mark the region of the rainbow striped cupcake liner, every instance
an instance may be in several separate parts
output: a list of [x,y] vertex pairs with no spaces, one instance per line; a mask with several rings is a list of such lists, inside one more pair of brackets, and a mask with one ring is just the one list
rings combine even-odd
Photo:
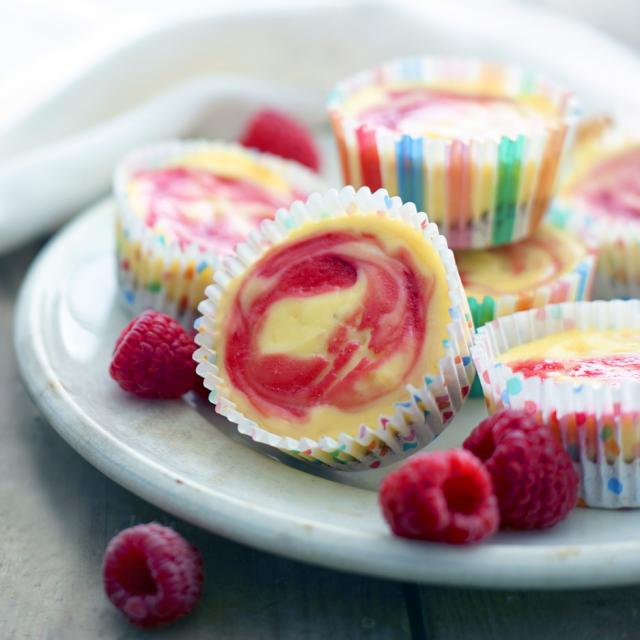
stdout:
[[191,328],[197,316],[197,306],[204,297],[205,287],[213,282],[213,274],[220,266],[220,257],[216,252],[204,250],[195,243],[183,246],[174,241],[169,241],[145,224],[141,217],[132,210],[129,200],[128,187],[131,176],[139,170],[161,168],[179,162],[183,157],[202,151],[230,151],[247,155],[257,162],[276,171],[303,193],[309,193],[326,188],[318,176],[300,165],[274,156],[247,149],[236,144],[201,140],[176,140],[153,144],[133,151],[120,162],[114,174],[113,188],[116,205],[116,235],[117,277],[119,285],[119,301],[129,314],[135,315],[147,309],[162,311],[174,317],[187,328]]
[[516,373],[507,365],[497,362],[498,355],[513,347],[567,329],[607,329],[640,328],[640,300],[623,300],[567,303],[526,311],[492,321],[479,329],[472,352],[490,414],[504,408],[522,409],[533,413],[550,426],[573,460],[581,476],[580,494],[584,505],[612,509],[640,506],[640,383],[632,381],[623,382],[618,386],[608,385],[580,384],[572,381],[525,377],[520,373]]
[[[572,138],[579,112],[578,102],[570,93],[538,76],[515,68],[482,61],[420,58],[397,61],[361,73],[342,82],[331,94],[328,106],[345,182],[356,187],[366,185],[375,190],[381,187],[428,212],[431,220],[437,224],[452,248],[485,248],[514,242],[531,234],[540,223],[554,194],[561,164]],[[449,139],[403,135],[359,122],[343,110],[344,103],[354,92],[368,86],[389,83],[455,86],[461,84],[486,87],[487,92],[514,98],[540,95],[556,106],[559,118],[535,134],[493,138]]]
[[[295,202],[289,210],[280,209],[274,221],[263,221],[260,232],[252,233],[246,243],[239,245],[235,257],[223,260],[223,267],[215,273],[216,284],[206,288],[207,298],[198,306],[202,316],[196,323],[198,333],[195,339],[199,346],[193,358],[198,362],[197,373],[204,378],[204,386],[211,390],[209,398],[218,412],[235,424],[239,432],[258,442],[272,447],[303,461],[344,470],[363,470],[380,467],[413,454],[438,436],[458,411],[466,398],[475,372],[470,355],[473,327],[469,310],[453,255],[434,223],[429,223],[426,214],[418,212],[412,203],[403,204],[398,197],[390,197],[384,189],[373,193],[366,187],[356,191],[350,186],[339,191],[331,190],[322,195],[315,193],[305,203]],[[444,342],[445,354],[439,362],[439,371],[425,372],[421,387],[406,386],[406,400],[396,404],[394,414],[379,417],[376,425],[354,425],[354,433],[341,433],[336,439],[329,437],[296,439],[273,434],[242,414],[227,397],[227,382],[220,376],[216,361],[216,344],[222,338],[214,323],[218,301],[231,280],[245,271],[269,248],[287,238],[291,231],[309,221],[350,215],[354,211],[374,212],[397,219],[419,230],[436,251],[445,266],[450,302],[448,336]]]
[[[559,275],[556,280],[543,286],[513,294],[498,296],[487,295],[482,300],[472,296],[468,298],[473,321],[476,329],[497,318],[510,315],[517,312],[565,302],[587,301],[591,299],[596,261],[596,250],[589,236],[584,242],[588,253],[564,273]],[[562,211],[553,209],[547,218],[547,222],[566,231],[566,219]],[[470,397],[482,397],[482,389],[478,376],[473,381]]]

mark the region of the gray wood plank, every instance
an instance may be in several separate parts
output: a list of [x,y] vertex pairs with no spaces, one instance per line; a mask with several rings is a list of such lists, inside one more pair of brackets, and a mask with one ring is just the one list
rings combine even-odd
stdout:
[[52,430],[29,398],[19,378],[11,346],[11,324],[16,289],[35,250],[34,246],[0,259],[0,573],[0,637],[63,640],[103,638],[133,639],[151,636],[132,628],[107,601],[101,587],[100,565],[105,544],[118,531],[130,525],[153,520],[174,526],[203,551],[207,581],[204,599],[195,614],[169,628],[153,633],[157,639],[184,638],[196,640],[215,637],[233,640],[304,638],[409,638],[409,626],[401,584],[337,573],[270,556],[225,540],[177,520],[116,485],[84,461]]
[[636,587],[600,590],[549,592],[514,592],[474,590],[430,587],[419,587],[427,640],[620,640],[640,638],[640,589]]

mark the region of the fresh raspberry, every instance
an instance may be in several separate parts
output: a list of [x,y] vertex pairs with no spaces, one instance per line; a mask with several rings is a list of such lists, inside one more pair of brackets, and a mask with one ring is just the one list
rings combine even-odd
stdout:
[[535,417],[522,411],[504,410],[481,422],[462,445],[483,461],[492,478],[500,511],[501,527],[517,529],[531,529],[551,527],[564,518],[576,504],[579,479],[569,456],[547,426],[538,423]]
[[387,476],[381,485],[379,497],[384,516],[395,534],[403,537],[458,544],[476,542],[494,533],[498,529],[499,516],[490,476],[482,464],[474,455],[460,449],[420,454],[413,457],[401,467]]
[[193,387],[196,379],[195,364],[192,358],[195,347],[193,340],[176,320],[165,314],[154,311],[145,311],[129,323],[120,335],[116,343],[110,367],[110,375],[126,391],[145,398],[178,398]]
[[286,114],[272,109],[264,109],[257,113],[250,121],[240,141],[243,146],[253,148],[299,162],[317,172],[320,165],[319,155],[311,134],[306,127]]
[[112,603],[126,615],[130,622],[142,627],[153,627],[169,623],[191,612],[201,597],[203,579],[200,553],[174,530],[156,523],[148,523],[128,528],[116,535],[107,546],[103,563],[103,580],[106,593]]

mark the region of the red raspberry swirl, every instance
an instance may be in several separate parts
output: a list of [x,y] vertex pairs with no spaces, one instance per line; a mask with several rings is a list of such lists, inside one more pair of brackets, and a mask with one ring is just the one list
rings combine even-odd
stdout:
[[225,254],[230,253],[236,244],[244,239],[249,231],[257,227],[262,220],[274,217],[276,210],[303,196],[292,190],[288,197],[277,194],[251,181],[221,176],[207,170],[198,168],[174,167],[165,169],[149,171],[139,171],[134,177],[146,222],[150,227],[161,223],[172,232],[182,247],[194,242],[204,249],[212,249]]
[[640,146],[597,166],[588,174],[576,191],[576,195],[592,209],[600,213],[635,220],[640,219]]
[[450,91],[426,87],[392,88],[385,89],[380,100],[355,111],[354,115],[359,122],[369,126],[417,137],[425,135],[447,138],[498,137],[503,135],[516,136],[541,129],[549,118],[555,117],[510,97]]
[[550,360],[537,360],[533,359],[514,362],[507,365],[515,372],[520,372],[526,377],[538,377],[542,378],[562,376],[579,379],[583,378],[592,379],[597,379],[613,383],[618,383],[625,380],[640,380],[640,355],[633,353],[626,353],[601,357],[568,359],[560,361]]
[[426,87],[414,87],[412,88],[387,89],[385,102],[368,107],[357,114],[360,120],[375,126],[381,126],[394,131],[402,131],[404,123],[407,119],[417,114],[422,114],[428,119],[429,110],[435,108],[464,109],[466,105],[480,105],[484,106],[514,104],[513,100],[503,97],[478,94],[466,94],[457,92],[431,89]]
[[[356,231],[327,231],[310,236],[278,249],[261,260],[238,289],[228,316],[226,327],[225,367],[235,388],[243,392],[255,408],[265,415],[275,415],[301,421],[312,408],[321,405],[330,405],[343,411],[356,410],[392,391],[409,377],[421,353],[427,327],[426,311],[434,289],[435,279],[419,274],[407,249],[399,249],[392,256],[375,235]],[[311,297],[352,287],[362,278],[366,284],[364,297],[355,312],[334,327],[327,339],[325,352],[303,357],[284,353],[261,354],[258,346],[260,333],[270,308],[277,301],[287,298],[299,298],[301,306]],[[372,375],[381,369],[390,358],[400,352],[407,355],[401,375],[391,383],[370,383]]]

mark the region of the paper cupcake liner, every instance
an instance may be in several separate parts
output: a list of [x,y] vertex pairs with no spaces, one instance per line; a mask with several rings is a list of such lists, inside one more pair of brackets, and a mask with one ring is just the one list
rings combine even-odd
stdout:
[[251,150],[232,143],[212,142],[204,140],[177,140],[158,143],[135,150],[121,161],[115,171],[113,187],[116,204],[116,237],[117,271],[121,304],[133,316],[147,309],[153,309],[170,314],[188,328],[192,327],[197,314],[197,305],[203,299],[206,286],[212,282],[214,271],[219,268],[221,256],[194,243],[181,247],[178,242],[167,240],[147,225],[131,208],[128,195],[128,186],[131,176],[138,170],[161,168],[178,162],[186,156],[202,151],[235,151],[249,156],[257,162],[276,171],[301,192],[309,193],[326,188],[321,179],[301,165],[270,155]]
[[565,303],[519,313],[492,321],[479,329],[472,352],[490,414],[507,407],[529,411],[550,426],[572,458],[581,476],[580,495],[586,505],[613,509],[640,506],[640,383],[632,381],[623,382],[619,386],[586,384],[572,381],[533,377],[526,378],[520,373],[516,373],[507,365],[496,362],[499,355],[512,347],[567,329],[616,329],[640,327],[640,300]]
[[[596,263],[596,250],[591,237],[588,235],[583,240],[588,253],[580,259],[567,271],[561,274],[553,281],[544,285],[514,294],[495,296],[487,295],[481,300],[472,296],[468,297],[472,317],[476,329],[497,318],[518,312],[564,302],[587,301],[591,299]],[[561,229],[569,231],[566,226],[566,218],[561,211],[553,209],[547,217],[547,222]],[[483,395],[479,379],[476,375],[469,396],[478,398]]]
[[[206,288],[207,298],[198,306],[203,316],[196,323],[198,330],[196,341],[200,347],[193,356],[198,363],[197,371],[204,379],[204,386],[211,390],[210,399],[216,406],[216,411],[235,423],[239,432],[258,442],[274,447],[301,460],[346,470],[376,468],[412,454],[438,436],[460,408],[468,393],[474,370],[470,355],[473,327],[469,310],[453,255],[434,224],[430,224],[425,214],[418,213],[413,203],[403,204],[398,197],[390,198],[384,189],[373,193],[366,187],[356,191],[350,186],[339,191],[331,190],[324,195],[314,194],[305,203],[295,202],[289,210],[280,209],[274,221],[264,221],[259,232],[251,234],[247,243],[238,246],[235,257],[225,260],[215,276],[217,284]],[[393,414],[379,417],[377,424],[358,426],[352,434],[342,433],[335,439],[330,437],[296,439],[273,434],[240,413],[226,395],[225,381],[220,377],[216,361],[216,343],[219,339],[214,320],[219,299],[231,280],[245,271],[269,248],[287,237],[291,230],[309,221],[349,215],[354,209],[390,216],[419,229],[440,257],[445,267],[450,301],[450,322],[447,327],[448,338],[444,342],[445,354],[439,362],[439,371],[425,373],[422,384],[418,388],[407,384],[405,400],[396,404]]]
[[[381,187],[428,212],[431,220],[437,224],[452,248],[483,248],[514,242],[531,234],[540,223],[554,194],[561,164],[572,138],[579,111],[578,103],[572,95],[542,78],[518,69],[481,61],[422,58],[397,61],[359,74],[341,83],[332,93],[328,105],[345,181],[357,187],[365,185],[374,190]],[[473,83],[509,97],[541,95],[557,106],[559,118],[539,132],[512,137],[443,139],[428,136],[414,137],[363,124],[344,112],[343,105],[353,92],[365,86],[390,82],[451,86],[456,83]]]

